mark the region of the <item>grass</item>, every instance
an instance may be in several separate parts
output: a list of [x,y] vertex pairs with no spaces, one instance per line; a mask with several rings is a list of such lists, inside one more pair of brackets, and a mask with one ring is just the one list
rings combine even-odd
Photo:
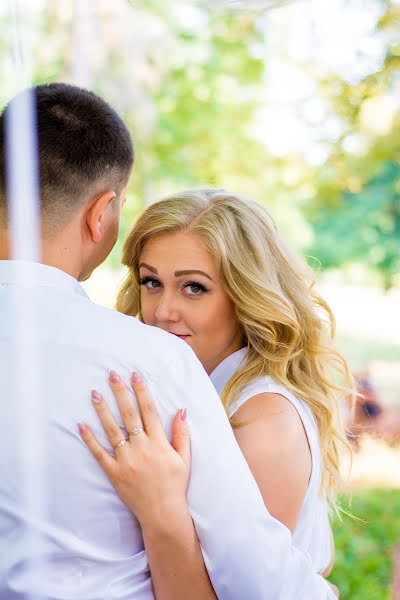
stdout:
[[392,558],[394,549],[400,542],[400,489],[370,489],[353,491],[352,503],[350,511],[357,519],[344,515],[342,520],[334,519],[333,526],[336,549],[336,557],[334,569],[329,579],[339,587],[341,600],[391,600],[391,584],[393,572]]

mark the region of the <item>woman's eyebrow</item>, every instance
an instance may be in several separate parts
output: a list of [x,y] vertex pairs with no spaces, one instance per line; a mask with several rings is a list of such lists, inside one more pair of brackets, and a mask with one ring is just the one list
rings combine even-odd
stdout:
[[[204,271],[192,269],[193,270],[187,270],[175,271],[175,276],[178,277],[195,273],[203,275],[212,281],[214,280],[206,273]],[[144,262],[139,263],[139,268],[144,267],[156,274],[158,274],[158,270],[154,267]]]
[[143,266],[144,267],[145,267],[149,270],[156,274],[158,274],[158,270],[156,268],[149,265],[146,263],[142,262],[139,264],[139,268]]
[[195,273],[203,275],[212,281],[213,281],[211,277],[206,273],[200,270],[183,270],[181,271],[175,271],[175,276],[177,277],[185,275],[187,275]]

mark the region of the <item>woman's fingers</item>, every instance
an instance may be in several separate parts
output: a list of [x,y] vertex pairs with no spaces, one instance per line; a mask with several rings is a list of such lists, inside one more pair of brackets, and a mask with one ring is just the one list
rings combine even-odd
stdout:
[[142,426],[141,418],[136,409],[133,402],[127,387],[120,377],[115,371],[110,371],[109,381],[110,385],[116,399],[120,412],[126,431],[132,435],[132,432],[139,431]]
[[176,452],[180,455],[186,467],[190,470],[191,462],[191,450],[189,433],[186,420],[187,414],[186,409],[180,409],[175,416],[172,426],[172,439],[171,443]]
[[157,411],[151,395],[146,384],[138,373],[133,373],[131,379],[131,384],[136,396],[142,419],[143,425],[148,435],[156,435],[166,437]]
[[340,592],[338,588],[338,587],[333,584],[329,582],[328,583],[336,597],[339,598],[340,596]]
[[[121,429],[113,417],[102,395],[96,391],[92,392],[93,405],[109,441],[115,450],[116,456],[110,455],[97,440],[88,426],[80,423],[79,428],[83,440],[116,489],[119,495],[141,523],[152,523],[159,518],[160,504],[160,497],[175,510],[177,497],[184,502],[189,479],[191,458],[189,433],[185,421],[187,411],[178,411],[172,425],[172,448],[169,443],[162,427],[160,419],[147,386],[135,373],[132,377],[132,386],[138,402],[138,407],[133,403],[128,390],[121,381],[110,373],[110,384],[113,390],[127,430],[132,427],[129,440],[125,441],[126,432]],[[140,426],[142,421],[144,430]]]
[[92,392],[92,399],[93,405],[100,420],[108,439],[115,450],[116,450],[124,445],[120,443],[125,439],[122,431],[114,419],[102,395],[98,391],[94,390]]
[[115,469],[115,460],[103,447],[97,440],[94,435],[90,429],[87,425],[83,423],[79,423],[78,427],[81,437],[89,449],[96,460],[106,473],[111,479]]

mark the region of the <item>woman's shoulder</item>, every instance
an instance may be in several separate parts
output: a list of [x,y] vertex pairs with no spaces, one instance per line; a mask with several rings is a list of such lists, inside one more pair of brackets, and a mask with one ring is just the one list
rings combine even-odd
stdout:
[[[278,408],[293,407],[300,417],[307,434],[308,438],[314,437],[317,432],[317,428],[313,414],[307,403],[297,397],[293,391],[278,383],[271,377],[267,375],[261,375],[252,379],[241,388],[235,399],[230,402],[228,412],[229,418],[233,417],[233,415],[251,399],[265,394],[269,394],[268,402],[271,402],[271,408]],[[264,400],[260,398],[261,403]]]
[[230,402],[229,409],[229,416],[231,416],[245,403],[250,399],[261,394],[271,394],[283,396],[288,401],[297,405],[300,401],[294,396],[292,392],[283,386],[277,383],[268,375],[261,375],[253,378],[241,387],[235,399]]
[[239,425],[259,421],[259,427],[263,429],[263,433],[269,437],[271,444],[281,448],[280,442],[284,441],[284,447],[290,450],[297,447],[305,435],[312,458],[312,479],[317,481],[320,476],[320,461],[318,428],[311,409],[306,402],[300,399],[289,389],[273,380],[270,376],[263,375],[254,378],[244,385],[240,390],[237,398],[230,403],[228,414],[234,427]]

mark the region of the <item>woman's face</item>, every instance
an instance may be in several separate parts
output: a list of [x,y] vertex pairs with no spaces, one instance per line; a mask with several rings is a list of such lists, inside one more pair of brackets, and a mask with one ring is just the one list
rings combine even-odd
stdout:
[[241,348],[241,331],[235,315],[234,306],[224,289],[212,257],[196,233],[178,232],[158,235],[145,243],[139,262],[141,286],[141,311],[143,320],[146,324],[153,325],[180,337],[190,345],[203,365],[209,375],[224,358]]

